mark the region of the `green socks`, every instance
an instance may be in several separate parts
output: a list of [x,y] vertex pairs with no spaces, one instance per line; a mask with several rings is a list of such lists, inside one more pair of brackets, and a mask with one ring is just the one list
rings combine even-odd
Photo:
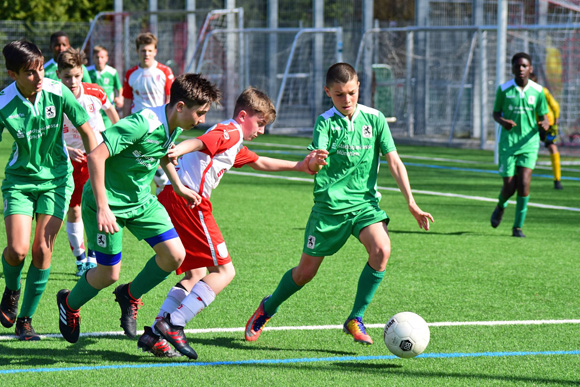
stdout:
[[49,276],[50,268],[42,270],[36,268],[31,262],[27,275],[25,288],[22,303],[18,318],[28,317],[32,317],[37,308],[43,293],[44,293]]
[[367,307],[370,303],[377,289],[384,277],[386,271],[375,271],[367,262],[359,278],[359,280],[353,308],[348,318],[349,319],[357,317],[362,317]]
[[21,288],[21,275],[24,264],[23,260],[18,266],[12,266],[8,264],[2,253],[2,263],[3,271],[5,279],[6,287],[10,290],[16,291]]
[[131,283],[129,288],[130,294],[133,298],[138,299],[143,295],[165,280],[171,273],[165,271],[159,267],[155,260],[155,256],[153,256],[147,263],[143,269]]
[[74,310],[78,310],[82,306],[93,298],[99,293],[100,289],[95,288],[89,284],[86,278],[87,273],[85,272],[79,279],[74,287],[68,296],[67,302],[70,308]]
[[498,206],[505,209],[507,207],[509,198],[503,198],[501,192],[498,198]]
[[513,227],[516,228],[522,228],[524,222],[526,217],[527,211],[527,204],[529,200],[529,196],[524,197],[518,196],[517,195],[516,206],[516,210],[515,219]]
[[277,312],[280,305],[291,296],[302,288],[304,286],[300,286],[295,283],[292,277],[292,269],[289,269],[283,276],[278,286],[274,292],[270,297],[264,304],[264,309],[265,313],[269,316],[273,316]]

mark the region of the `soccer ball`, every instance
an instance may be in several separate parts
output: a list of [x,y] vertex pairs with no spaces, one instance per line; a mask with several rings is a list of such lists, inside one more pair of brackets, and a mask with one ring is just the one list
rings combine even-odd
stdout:
[[426,348],[430,339],[430,331],[428,325],[422,317],[412,312],[400,312],[391,317],[384,327],[384,341],[388,349],[395,355],[402,358],[409,358],[414,357],[422,353]]

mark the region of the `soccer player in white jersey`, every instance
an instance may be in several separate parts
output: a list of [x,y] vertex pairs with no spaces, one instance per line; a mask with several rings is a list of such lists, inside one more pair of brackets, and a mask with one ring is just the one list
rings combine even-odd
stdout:
[[[185,273],[185,277],[170,290],[152,327],[146,327],[138,343],[139,347],[160,357],[167,357],[173,355],[167,347],[159,344],[160,335],[175,346],[178,351],[191,358],[196,358],[195,352],[188,344],[182,329],[193,317],[212,302],[215,298],[234,278],[235,270],[223,237],[213,216],[210,198],[213,189],[217,187],[224,174],[233,167],[237,168],[248,165],[254,169],[264,171],[300,171],[313,174],[308,168],[308,161],[314,157],[316,163],[323,163],[327,152],[322,150],[312,152],[302,161],[298,162],[262,157],[247,149],[242,142],[252,140],[264,132],[264,127],[275,119],[275,108],[268,96],[260,90],[248,88],[237,98],[233,119],[222,122],[211,128],[202,136],[182,142],[167,153],[171,157],[183,156],[179,161],[176,169],[168,168],[173,185],[167,185],[157,198],[167,210],[186,250],[186,257],[176,274]],[[192,206],[200,195],[202,200],[198,206]]]
[[[80,277],[87,270],[96,266],[96,259],[93,252],[89,251],[88,258],[85,251],[84,236],[84,226],[82,221],[81,206],[82,190],[89,177],[85,150],[79,133],[65,115],[63,133],[73,168],[74,189],[69,206],[66,228],[70,246],[73,254],[76,258],[77,271],[76,275]],[[83,52],[70,48],[60,54],[57,60],[58,66],[57,74],[62,83],[73,92],[74,96],[89,115],[89,124],[93,129],[98,144],[102,142],[101,132],[106,129],[101,115],[101,111],[105,112],[113,124],[119,121],[118,113],[101,87],[95,84],[82,82],[82,64],[85,60]]]
[[428,230],[433,218],[429,213],[422,211],[414,201],[406,169],[399,157],[385,117],[380,111],[358,103],[359,83],[356,71],[348,63],[336,63],[327,70],[325,93],[332,99],[333,107],[318,117],[313,132],[313,139],[309,149],[328,149],[327,165],[311,165],[310,169],[317,171],[314,190],[314,205],[306,227],[302,255],[298,265],[284,274],[273,295],[265,297],[247,323],[245,333],[245,340],[255,341],[260,335],[264,326],[277,311],[280,305],[314,278],[325,257],[335,254],[353,234],[365,247],[369,257],[360,275],[353,307],[343,326],[344,332],[353,336],[354,341],[365,344],[374,343],[363,325],[363,316],[384,276],[386,267],[391,251],[391,244],[387,228],[389,217],[379,206],[381,196],[376,187],[379,168],[380,154],[385,155],[390,171],[407,203],[409,210],[421,228]]
[[[6,131],[14,138],[11,155],[5,169],[5,178],[1,184],[4,203],[4,216],[7,245],[2,254],[2,264],[4,280],[6,285],[0,306],[0,321],[4,327],[9,328],[16,324],[15,332],[20,340],[31,341],[40,339],[33,328],[31,322],[47,283],[51,264],[51,257],[57,234],[62,225],[73,188],[72,169],[63,139],[63,117],[65,113],[79,132],[85,149],[93,149],[96,145],[94,133],[88,121],[89,117],[69,89],[59,82],[44,78],[43,57],[37,46],[25,40],[18,40],[7,44],[3,49],[8,74],[15,81],[0,92],[0,134]],[[18,305],[21,289],[21,277],[25,258],[31,249],[32,261],[28,269],[22,305],[18,314]],[[31,247],[32,220],[36,220],[36,227]]]
[[[169,102],[170,89],[174,78],[171,68],[156,61],[158,39],[154,34],[147,32],[138,35],[136,39],[136,46],[140,63],[126,72],[124,80],[123,89],[124,104],[123,113],[125,117],[132,113],[134,113],[148,107],[157,107]],[[167,177],[160,167],[155,174],[154,181],[157,187],[158,194],[167,182]]]

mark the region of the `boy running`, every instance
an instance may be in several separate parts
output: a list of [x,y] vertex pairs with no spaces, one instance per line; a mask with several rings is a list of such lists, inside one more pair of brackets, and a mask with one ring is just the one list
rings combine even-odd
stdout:
[[509,199],[517,190],[516,209],[515,219],[512,230],[512,237],[525,237],[522,228],[527,212],[532,171],[535,167],[539,149],[539,135],[538,124],[542,130],[549,130],[549,123],[546,117],[548,109],[542,86],[529,79],[530,74],[533,70],[531,55],[522,52],[514,55],[512,59],[512,72],[515,78],[499,86],[496,93],[493,115],[494,120],[501,125],[499,144],[499,173],[503,180],[503,184],[497,205],[491,216],[491,225],[494,229],[499,226]]
[[[94,254],[90,251],[87,258],[84,242],[84,227],[81,214],[81,200],[83,188],[89,177],[85,151],[79,133],[65,115],[63,130],[64,137],[73,167],[74,190],[71,199],[67,216],[66,228],[70,246],[73,254],[76,258],[77,276],[81,276],[86,270],[96,266],[96,260]],[[110,117],[110,122],[116,123],[119,119],[117,112],[108,99],[103,89],[97,85],[82,82],[82,64],[85,60],[83,52],[70,48],[60,54],[58,58],[58,69],[57,74],[62,83],[73,92],[74,96],[89,115],[89,124],[93,128],[96,140],[99,145],[103,141],[100,133],[106,129],[101,115],[101,111]]]
[[245,339],[249,341],[257,340],[266,324],[284,301],[314,278],[325,256],[333,255],[345,244],[351,234],[358,238],[368,251],[369,257],[361,273],[353,308],[344,325],[344,332],[353,336],[355,341],[365,344],[373,343],[363,324],[363,315],[384,276],[391,249],[387,226],[389,218],[379,206],[380,195],[376,190],[380,153],[385,154],[390,171],[407,202],[409,209],[421,228],[428,230],[433,217],[419,208],[413,198],[406,170],[397,153],[386,119],[380,111],[358,104],[359,82],[354,68],[347,63],[336,63],[327,71],[325,92],[332,100],[334,106],[317,118],[313,133],[313,140],[308,149],[323,149],[328,151],[327,165],[315,164],[312,158],[309,163],[310,170],[319,172],[315,177],[314,204],[305,232],[303,252],[298,266],[286,272],[272,295],[265,297],[246,324]]
[[147,108],[122,120],[102,133],[103,141],[87,158],[90,176],[82,195],[82,213],[87,235],[88,247],[96,252],[97,267],[89,270],[81,277],[72,291],[64,289],[58,292],[57,297],[60,318],[59,323],[60,332],[66,340],[72,343],[77,342],[80,331],[80,307],[96,296],[100,291],[118,280],[121,266],[123,229],[127,227],[139,240],[145,239],[156,253],[132,282],[118,286],[113,292],[121,308],[121,326],[128,337],[136,337],[136,314],[142,304],[141,296],[166,279],[170,273],[180,266],[185,256],[185,250],[164,208],[150,192],[150,184],[161,159],[168,160],[166,154],[182,130],[188,130],[203,122],[211,104],[219,100],[219,92],[215,86],[197,74],[184,74],[177,78],[171,89],[171,99],[169,104],[153,108]]
[[[152,327],[145,327],[145,333],[139,338],[138,347],[160,357],[170,357],[175,355],[160,335],[169,341],[180,353],[193,359],[197,359],[197,354],[188,344],[183,328],[191,319],[212,302],[215,298],[234,278],[235,270],[223,237],[213,216],[210,198],[213,189],[217,187],[225,172],[233,167],[239,168],[246,164],[259,171],[300,171],[313,174],[308,168],[308,161],[315,156],[322,163],[327,152],[323,150],[313,152],[300,162],[296,162],[259,156],[245,147],[242,141],[250,141],[264,133],[265,126],[274,121],[276,114],[274,105],[266,94],[254,88],[248,88],[237,98],[233,119],[222,122],[211,128],[202,136],[184,141],[168,152],[171,159],[183,155],[175,169],[170,165],[168,175],[175,184],[166,186],[157,198],[166,208],[185,246],[186,257],[176,274],[186,274],[169,292]],[[190,206],[201,194],[201,203],[194,207]]]
[[[109,100],[115,108],[122,109],[124,100],[122,96],[122,85],[118,73],[116,69],[107,64],[109,59],[108,52],[105,47],[98,45],[93,48],[93,65],[87,67],[87,70],[91,79],[91,82],[96,84],[103,88]],[[105,127],[109,127],[113,124],[103,110],[103,112],[101,112]]]
[[[62,83],[44,78],[43,57],[37,46],[25,40],[18,40],[8,44],[2,49],[9,76],[15,81],[0,92],[0,134],[6,129],[14,139],[13,150],[5,169],[5,178],[2,184],[7,245],[2,254],[2,265],[6,285],[0,306],[0,321],[4,327],[9,328],[16,322],[15,332],[20,340],[40,340],[30,323],[47,284],[51,263],[51,256],[57,234],[61,227],[73,188],[72,169],[63,139],[63,125],[64,113],[68,116],[73,126],[77,128],[85,148],[90,150],[96,146],[94,134],[88,122],[89,117],[70,91]],[[26,278],[26,284],[21,309],[18,314],[18,303],[21,291],[21,277],[25,258],[30,248],[32,224],[36,218],[36,227],[32,245],[32,259]]]

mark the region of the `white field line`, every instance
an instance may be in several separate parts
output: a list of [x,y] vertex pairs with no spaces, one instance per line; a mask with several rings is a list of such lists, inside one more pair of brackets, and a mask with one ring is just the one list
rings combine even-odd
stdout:
[[[480,162],[472,160],[467,160],[421,156],[400,154],[401,159],[413,159],[431,161],[435,161],[448,162],[460,164],[468,164],[491,165],[495,166],[496,164],[492,162]],[[275,147],[293,149],[298,149],[307,152],[306,146],[283,144],[268,143],[256,142],[252,142],[251,145],[254,145],[268,147]],[[535,169],[542,169],[551,170],[551,161],[538,161]],[[563,160],[559,163],[563,166],[575,166],[580,165],[580,160]],[[571,168],[570,169],[562,168],[562,171],[580,172],[580,170]]]
[[[506,326],[529,325],[551,325],[574,324],[580,324],[580,319],[564,319],[562,320],[525,320],[503,321],[493,321],[439,322],[427,323],[431,327],[442,327],[483,326]],[[341,330],[344,325],[319,325],[315,326],[296,326],[264,327],[264,331],[285,331],[308,330]],[[215,328],[193,329],[187,329],[184,331],[188,334],[225,333],[239,333],[244,332],[245,327],[236,327],[232,328]],[[79,334],[82,337],[93,337],[124,336],[123,331],[106,331],[104,332],[88,332]],[[384,328],[385,323],[365,324],[366,328]],[[0,341],[16,339],[14,335],[0,335]],[[61,334],[47,334],[45,335],[39,335],[43,338],[61,338]],[[136,334],[141,335],[144,330],[139,330]]]
[[[421,194],[437,196],[461,198],[461,199],[482,201],[489,202],[497,202],[497,198],[489,198],[477,196],[463,195],[459,194],[420,190],[411,190],[415,194]],[[288,177],[289,176],[272,175],[250,172],[232,171],[227,172],[230,174],[258,177],[287,180],[295,181],[308,182],[312,183],[314,179],[310,178]],[[576,212],[580,212],[580,208],[559,206],[528,202],[528,207],[535,207],[547,209],[571,211]],[[377,189],[387,191],[398,192],[399,188],[385,187],[378,186]],[[514,205],[517,203],[513,200],[509,200],[508,203]]]

